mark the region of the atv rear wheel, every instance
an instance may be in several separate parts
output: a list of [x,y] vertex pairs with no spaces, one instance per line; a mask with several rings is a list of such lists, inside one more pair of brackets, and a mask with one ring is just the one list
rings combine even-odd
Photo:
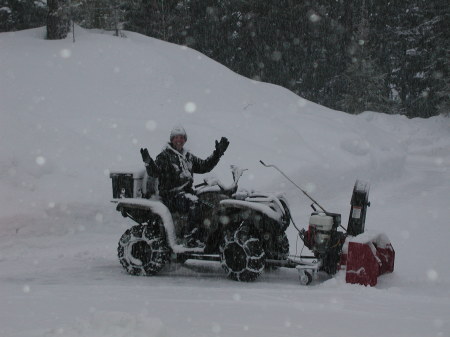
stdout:
[[248,226],[242,224],[236,231],[226,234],[223,242],[220,248],[220,253],[221,263],[229,278],[238,281],[253,281],[263,272],[265,264],[265,254],[259,239],[251,233]]
[[154,275],[162,269],[169,259],[169,250],[163,237],[158,232],[156,229],[146,225],[136,225],[126,231],[119,240],[118,251],[118,257],[121,264],[129,274],[147,276]]

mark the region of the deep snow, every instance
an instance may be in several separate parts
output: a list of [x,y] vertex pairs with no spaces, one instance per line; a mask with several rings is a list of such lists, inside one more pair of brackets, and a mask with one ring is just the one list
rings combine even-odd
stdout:
[[[128,32],[124,39],[76,27],[76,40],[46,41],[44,28],[0,34],[0,336],[258,336],[332,336],[399,337],[450,336],[450,221],[450,122],[449,118],[411,119],[374,112],[353,116],[311,103],[280,87],[246,79],[193,50]],[[171,127],[180,122],[188,132],[187,146],[200,157],[207,157],[214,149],[214,140],[224,136],[230,139],[230,147],[213,173],[225,183],[231,183],[230,164],[248,168],[240,182],[240,188],[286,192],[297,226],[305,228],[310,211],[309,201],[277,172],[260,164],[259,160],[275,164],[331,211],[340,212],[347,224],[351,192],[356,178],[371,182],[370,202],[366,225],[367,230],[386,233],[396,251],[395,272],[379,278],[378,286],[372,288],[347,284],[341,271],[333,279],[322,275],[311,286],[299,286],[296,271],[284,268],[264,274],[254,283],[238,283],[226,279],[218,264],[209,262],[188,262],[186,266],[172,265],[156,277],[133,277],[125,273],[116,257],[117,240],[132,223],[119,215],[109,201],[112,195],[109,172],[123,168],[142,168],[139,147],[147,147],[154,158],[166,143]],[[292,254],[299,254],[302,247],[292,225],[288,232]]]

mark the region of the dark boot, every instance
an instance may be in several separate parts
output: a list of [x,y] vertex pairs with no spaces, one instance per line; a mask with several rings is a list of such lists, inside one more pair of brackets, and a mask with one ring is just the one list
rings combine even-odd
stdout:
[[188,248],[204,248],[205,246],[204,242],[200,239],[200,232],[198,228],[195,228],[188,233],[189,234],[184,235],[184,246]]

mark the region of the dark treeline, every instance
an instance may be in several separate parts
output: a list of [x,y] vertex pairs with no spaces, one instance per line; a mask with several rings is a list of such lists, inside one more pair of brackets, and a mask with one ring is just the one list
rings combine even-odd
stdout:
[[[309,1],[281,0],[274,1],[252,0],[76,0],[70,1],[52,0],[49,4],[59,3],[60,12],[69,13],[74,21],[86,28],[125,29],[196,49],[240,74],[250,78],[280,85],[311,101],[336,109],[354,113],[370,110],[413,117],[428,117],[440,114],[448,114],[450,107],[449,69],[450,51],[450,7],[447,0],[396,0],[392,1],[370,0],[313,0]],[[48,10],[41,2],[33,0],[0,0],[0,32],[47,24]]]

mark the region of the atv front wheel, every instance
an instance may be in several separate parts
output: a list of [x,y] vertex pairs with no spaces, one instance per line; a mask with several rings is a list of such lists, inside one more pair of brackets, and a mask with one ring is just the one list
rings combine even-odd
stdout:
[[121,264],[129,274],[147,276],[154,275],[162,269],[169,259],[169,250],[165,241],[156,230],[146,225],[136,225],[126,231],[120,238],[118,248],[118,257]]
[[223,242],[220,248],[220,255],[222,267],[226,272],[228,277],[237,281],[253,281],[263,272],[265,264],[265,254],[259,239],[252,234],[251,233],[248,226],[241,225],[236,231],[226,234]]

